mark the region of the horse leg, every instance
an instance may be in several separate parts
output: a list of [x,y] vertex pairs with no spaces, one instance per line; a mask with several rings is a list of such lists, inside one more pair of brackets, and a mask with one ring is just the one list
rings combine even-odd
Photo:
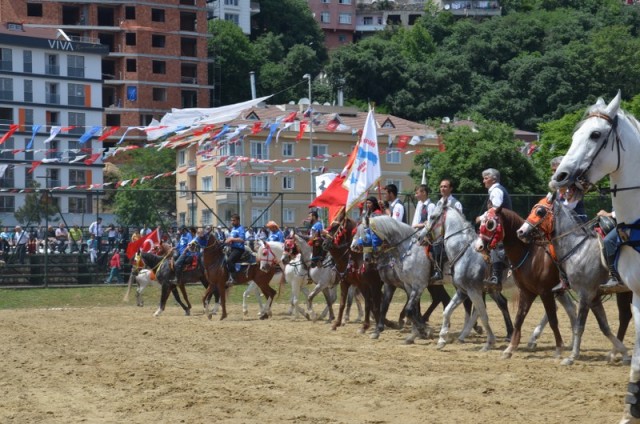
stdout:
[[592,303],[591,308],[598,322],[601,332],[612,342],[612,350],[609,355],[609,361],[613,363],[618,352],[622,355],[622,362],[626,364],[630,364],[630,359],[628,355],[628,351],[624,344],[614,336],[609,326],[608,321],[604,307],[600,298],[596,296]]
[[574,333],[573,329],[577,326],[577,314],[575,304],[569,293],[566,291],[556,296],[556,300],[562,305],[566,312],[569,319],[572,330],[572,335],[571,344],[572,346],[574,341],[573,333]]
[[443,314],[443,320],[441,329],[439,335],[439,339],[437,345],[437,349],[442,350],[448,341],[449,335],[450,321],[452,314],[457,307],[462,303],[466,295],[462,294],[457,290],[453,297],[446,307]]
[[487,333],[487,340],[481,351],[485,352],[491,350],[495,344],[496,340],[495,336],[489,324],[488,316],[483,292],[479,290],[472,290],[468,294],[474,305],[474,308],[482,322],[485,329]]
[[548,322],[548,318],[546,312],[541,319],[539,323],[534,329],[529,340],[527,347],[531,350],[535,350],[537,346],[537,342],[543,331]]
[[489,294],[496,304],[502,313],[507,333],[505,341],[509,342],[511,339],[513,331],[513,324],[509,313],[508,306],[508,302],[504,295],[500,292],[491,291]]
[[[350,286],[348,282],[343,278],[340,282],[340,301],[337,319],[333,323],[331,329],[335,331],[337,327],[343,324],[343,314],[345,309],[345,305],[347,302],[350,294],[355,286]],[[345,319],[344,323],[349,322],[345,315]]]
[[625,398],[625,409],[623,417],[619,424],[628,424],[640,422],[640,329],[640,297],[634,293],[632,303],[632,311],[636,336],[633,353],[631,361],[630,375],[627,390],[627,394]]
[[307,311],[305,312],[305,316],[307,319],[315,322],[317,318],[316,314],[313,310],[313,300],[317,294],[318,294],[324,289],[318,284],[316,284],[312,291],[311,291],[307,297]]
[[163,282],[161,286],[161,296],[159,306],[157,310],[154,314],[155,317],[158,317],[165,310],[166,302],[170,293],[172,284],[168,282]]
[[363,323],[361,327],[358,331],[359,334],[364,334],[370,327],[370,317],[372,313],[372,307],[371,290],[368,284],[364,284],[360,290],[364,300],[364,318],[361,323]]
[[180,283],[179,286],[181,292],[184,298],[185,303],[186,301],[186,306],[181,304],[185,312],[185,316],[190,316],[190,311],[192,307],[192,306],[188,298],[188,293],[187,295],[186,287],[184,283]]
[[617,337],[622,343],[623,341],[630,321],[632,317],[631,309],[631,305],[633,293],[629,291],[630,292],[625,292],[616,294],[616,300],[618,309],[618,313],[619,327],[617,333]]
[[[559,358],[561,357],[563,347],[563,343],[561,335],[559,330],[557,312],[557,308],[555,300],[553,293],[546,293],[540,297],[543,304],[549,320],[549,325],[553,332],[556,344],[556,348],[555,352],[554,357]],[[572,328],[576,328],[574,325]]]
[[371,339],[378,339],[385,326],[388,322],[386,319],[386,315],[388,311],[391,300],[396,289],[396,287],[390,284],[384,283],[383,288],[383,295],[380,304],[380,314],[378,322],[375,330],[371,335]]
[[[247,303],[248,295],[249,297],[251,291],[254,291],[257,287],[256,283],[253,281],[251,281],[247,288],[243,293],[243,297],[242,306],[243,315],[246,316],[248,315],[248,307]],[[258,295],[258,300],[259,298],[259,293]]]
[[422,318],[417,309],[415,304],[418,294],[415,289],[407,292],[407,302],[405,307],[406,315],[412,322],[412,328],[410,334],[405,338],[404,343],[407,344],[413,344],[416,338],[424,334],[424,326],[421,320]]
[[[461,332],[458,337],[458,342],[464,343],[466,339],[474,328],[483,328],[478,322],[479,313],[478,308],[475,307],[471,298],[467,298],[472,305],[470,312],[465,315],[465,319],[462,331]],[[486,304],[484,301],[484,296],[481,296],[481,298],[486,309]],[[481,334],[484,332],[484,328],[482,331],[477,334]]]
[[176,286],[173,286],[171,290],[171,294],[173,295],[174,299],[179,306],[185,311],[185,315],[188,316],[190,315],[190,311],[188,307],[183,303],[181,298],[180,297],[178,290]]
[[580,346],[585,327],[587,317],[589,310],[589,301],[584,294],[582,295],[579,300],[578,308],[577,323],[572,329],[573,335],[571,354],[561,362],[561,365],[571,365],[578,359],[580,352]]
[[[467,297],[466,297],[463,303],[465,311],[465,329],[466,327],[466,320],[470,319],[470,315],[472,314],[473,310],[473,304],[471,300]],[[475,321],[472,324],[472,326],[473,330],[479,335],[483,334],[484,331],[482,326]]]
[[451,298],[443,285],[439,284],[440,285],[433,285],[427,286],[427,289],[430,294],[432,301],[430,305],[422,317],[425,322],[429,321],[430,316],[441,302],[443,306],[443,311],[451,300]]
[[353,286],[349,286],[347,291],[346,306],[346,310],[344,314],[343,320],[343,324],[345,324],[349,322],[351,308],[353,304],[355,287]]
[[508,346],[502,354],[502,359],[508,359],[512,357],[513,353],[517,348],[520,342],[522,326],[525,318],[528,313],[535,298],[536,294],[523,289],[520,289],[520,296],[518,304],[518,308],[514,324],[514,329],[510,344]]
[[332,322],[335,318],[333,310],[333,304],[337,298],[337,291],[336,293],[337,288],[325,287],[322,291],[325,298],[326,304],[325,308],[320,316],[320,319],[324,319],[328,314],[328,322]]

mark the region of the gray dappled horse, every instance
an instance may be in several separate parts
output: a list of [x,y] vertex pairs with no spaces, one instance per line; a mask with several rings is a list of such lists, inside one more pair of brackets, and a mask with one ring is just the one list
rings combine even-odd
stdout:
[[611,361],[615,359],[617,353],[621,354],[624,363],[631,363],[626,348],[623,343],[614,336],[609,326],[602,301],[600,286],[609,276],[608,268],[602,255],[599,237],[595,231],[580,221],[574,212],[550,194],[533,207],[530,214],[523,225],[517,231],[518,237],[525,242],[530,242],[541,236],[552,244],[556,262],[564,271],[572,289],[578,294],[579,300],[577,322],[573,329],[574,334],[571,355],[562,361],[562,365],[571,365],[579,358],[581,341],[589,310],[593,311],[601,331],[612,342]]
[[[386,316],[393,293],[392,287],[402,288],[406,292],[408,300],[405,308],[407,315],[412,321],[412,332],[404,341],[408,344],[414,343],[417,337],[427,338],[431,336],[431,330],[425,323],[420,312],[420,299],[429,282],[431,271],[431,262],[426,253],[424,247],[420,246],[415,236],[416,231],[408,225],[397,221],[389,216],[384,215],[368,218],[359,225],[351,244],[351,249],[355,251],[364,251],[364,262],[375,262],[381,277],[384,282],[384,293],[380,312],[381,316]],[[376,235],[382,242],[382,246],[375,246],[375,242],[371,243]]]
[[[420,233],[419,240],[426,240],[431,243],[443,239],[445,249],[451,267],[453,284],[456,288],[456,293],[444,312],[442,327],[439,336],[438,349],[442,348],[447,344],[451,316],[453,312],[466,298],[470,298],[487,332],[487,340],[482,350],[486,351],[491,349],[495,344],[495,336],[490,326],[484,298],[484,287],[489,265],[485,262],[484,257],[471,246],[477,236],[474,228],[457,209],[439,205],[430,215],[424,228]],[[511,337],[513,330],[513,325],[509,314],[507,300],[501,293],[491,290],[488,292],[500,309],[503,314],[507,331],[507,338]],[[464,341],[465,337],[469,334],[475,321],[467,316],[465,320],[465,326],[459,337],[459,341]]]

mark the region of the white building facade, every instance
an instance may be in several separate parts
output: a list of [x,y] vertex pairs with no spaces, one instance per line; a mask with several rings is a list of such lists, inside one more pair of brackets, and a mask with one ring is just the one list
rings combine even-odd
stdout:
[[[87,225],[91,217],[95,217],[93,193],[87,189],[91,184],[101,185],[103,181],[102,144],[98,139],[100,131],[84,142],[83,135],[93,127],[102,127],[103,114],[102,101],[102,78],[101,61],[108,49],[96,40],[74,38],[56,30],[32,28],[19,24],[3,23],[0,29],[0,138],[14,129],[13,134],[0,145],[0,169],[4,170],[0,183],[0,215],[3,225],[15,225],[14,212],[24,205],[26,194],[24,190],[35,186],[51,188],[63,187],[63,190],[52,190],[53,198],[68,224]],[[54,139],[46,142],[54,125],[64,128]]]

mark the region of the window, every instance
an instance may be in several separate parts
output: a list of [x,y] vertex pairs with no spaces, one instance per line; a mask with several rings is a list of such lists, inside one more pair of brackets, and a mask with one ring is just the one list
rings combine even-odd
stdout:
[[401,162],[401,158],[400,151],[392,149],[388,149],[386,155],[386,163],[391,164],[400,164]]
[[68,125],[76,127],[69,131],[69,134],[76,134],[80,135],[84,134],[86,121],[85,120],[85,113],[77,112],[68,112]]
[[202,212],[201,224],[202,226],[211,225],[213,224],[213,215],[211,211],[207,209],[203,209]]
[[135,6],[126,6],[125,9],[125,19],[129,20],[133,20],[136,19],[136,11]]
[[154,118],[154,116],[150,114],[141,114],[139,118],[139,122],[141,126],[147,126],[151,123]]
[[398,195],[399,197],[402,190],[402,180],[387,179],[385,185],[391,184],[395,184],[397,186],[398,190]]
[[67,62],[68,66],[67,71],[68,76],[84,78],[85,74],[84,63],[84,56],[70,55],[67,58]]
[[58,159],[62,156],[59,152],[59,144],[60,144],[58,140],[52,140],[49,144],[48,149],[46,152],[46,157],[49,159]]
[[161,61],[153,60],[152,63],[152,72],[156,74],[165,74],[166,72],[166,63],[165,61]]
[[351,14],[345,13],[341,13],[339,16],[339,23],[342,24],[351,24],[352,20],[352,18]]
[[342,34],[341,33],[338,37],[338,41],[343,44],[347,42],[347,38],[346,35]]
[[190,108],[197,107],[197,91],[193,90],[181,90],[181,100],[182,108]]
[[[36,187],[36,182],[35,177],[33,172],[28,172],[31,170],[30,167],[25,167],[24,171],[24,175],[25,187]],[[31,154],[29,158],[28,155],[29,152],[25,152],[25,160],[33,160],[33,152],[30,152]]]
[[7,71],[12,71],[12,50],[8,48],[0,48],[0,70]]
[[43,15],[43,5],[40,3],[27,3],[27,16],[32,17],[42,17]]
[[295,222],[295,209],[289,208],[284,208],[283,211],[283,220],[285,224],[294,224]]
[[269,153],[268,146],[263,142],[251,141],[250,146],[250,157],[257,159],[269,159]]
[[45,73],[49,75],[59,75],[59,68],[58,55],[54,54],[46,54],[45,56],[46,62],[45,69]]
[[[31,138],[25,138],[24,140],[24,144],[25,148],[24,157],[25,161],[32,161],[34,156],[34,152],[33,147],[27,151],[26,148],[31,141]],[[25,187],[28,187],[30,185],[25,184]],[[33,173],[28,174],[32,176],[33,176]]]
[[159,48],[164,48],[166,43],[166,37],[163,35],[152,35],[152,47]]
[[364,16],[366,17],[363,17],[363,24],[366,25],[373,25],[373,17],[368,16]]
[[224,15],[224,19],[225,21],[229,21],[235,24],[235,25],[239,25],[239,16],[238,14],[230,13],[225,13]]
[[320,18],[320,22],[323,23],[330,23],[330,13],[328,12],[322,12]]
[[268,176],[251,176],[251,188],[252,196],[259,197],[267,197],[269,189],[269,183]]
[[76,84],[68,83],[68,104],[75,106],[85,106],[85,85],[80,84]]
[[33,102],[33,81],[31,80],[24,80],[24,101],[27,102]]
[[269,214],[269,210],[266,211],[262,208],[251,208],[251,222],[255,224],[253,224],[254,228],[264,227],[270,219]]
[[225,190],[231,190],[232,188],[232,181],[231,177],[225,177],[224,180],[224,186]]
[[238,0],[225,0],[224,3],[225,5],[230,6],[238,6],[239,4]]
[[338,0],[338,3],[341,4],[349,5],[351,4],[351,0]]
[[282,143],[282,156],[285,157],[293,157],[294,155],[294,143]]
[[212,176],[202,177],[202,190],[206,192],[212,192],[213,190],[213,181]]
[[126,59],[126,71],[129,72],[137,72],[137,60],[135,59]]
[[180,150],[178,153],[178,166],[184,166],[186,163],[186,150]]
[[27,126],[32,126],[34,123],[34,113],[33,109],[24,109],[24,124]]
[[326,155],[328,152],[328,146],[326,145],[313,144],[312,152],[312,156],[317,157],[317,156]]
[[48,175],[47,188],[59,187],[61,186],[60,175],[60,170],[56,168],[49,168],[48,171]]
[[[0,158],[3,159],[14,159],[15,157],[13,152],[11,151],[15,149],[14,141],[14,137],[10,137],[3,143],[2,148],[5,152],[0,153]],[[5,176],[2,178],[6,177],[6,172],[9,169],[5,170]],[[0,178],[1,181],[3,179],[1,178]]]
[[167,92],[166,88],[153,87],[152,92],[153,101],[166,101],[167,99]]
[[58,87],[58,83],[45,82],[45,99],[48,104],[60,104],[60,99]]
[[[80,144],[78,140],[69,140],[68,143],[68,157],[70,161],[74,160],[81,151],[81,149]],[[82,130],[80,130],[80,133],[82,133]],[[70,177],[71,179],[71,175],[70,173]],[[83,180],[84,182],[84,178],[83,176]]]
[[46,125],[50,127],[51,126],[59,126],[60,124],[60,117],[59,112],[55,111],[47,111],[45,112],[46,116]]
[[330,4],[331,1],[329,0],[322,0],[321,3],[326,4]]
[[181,212],[180,211],[178,220],[179,226],[182,226],[186,225],[186,214],[185,212]]
[[151,11],[151,20],[154,22],[165,22],[165,11],[162,9],[152,8]]
[[187,188],[187,184],[185,181],[181,181],[180,183],[179,181],[179,194],[178,192],[179,197],[186,197],[187,193],[186,192]]
[[87,212],[87,200],[86,198],[74,197],[69,197],[68,200],[68,212],[71,213],[83,213]]
[[136,33],[126,33],[125,36],[125,44],[129,46],[135,46],[136,44]]
[[[70,171],[69,169],[69,184],[72,185],[85,185],[86,183],[86,172],[83,170],[75,170],[71,169]],[[71,145],[70,148],[72,147]]]
[[13,99],[13,79],[11,78],[0,78],[0,100],[8,100],[12,101]]
[[282,189],[285,190],[293,190],[294,188],[294,180],[293,176],[285,176],[284,175],[282,183],[283,181]]
[[24,50],[23,53],[23,72],[27,73],[31,73],[32,71],[32,52],[29,50]]
[[0,196],[0,212],[8,212],[12,213],[15,212],[15,198],[12,196]]
[[231,156],[243,156],[244,152],[243,150],[243,146],[241,141],[236,142],[230,143],[223,147],[222,151],[223,151],[222,155]]

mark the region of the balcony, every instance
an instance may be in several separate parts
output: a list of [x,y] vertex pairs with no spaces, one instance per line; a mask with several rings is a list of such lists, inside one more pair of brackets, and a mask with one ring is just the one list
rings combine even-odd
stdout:
[[13,100],[13,92],[8,90],[0,90],[0,100],[14,101]]
[[67,75],[71,77],[75,77],[84,78],[85,74],[85,72],[84,68],[72,67],[68,67],[67,71]]
[[50,75],[59,75],[60,73],[60,67],[57,65],[46,65],[45,68],[45,74]]
[[50,188],[59,187],[63,184],[61,184],[61,180],[57,179],[49,179],[51,178],[47,179],[47,188]]
[[451,13],[456,16],[467,16],[471,17],[484,16],[501,16],[501,8],[499,2],[495,1],[462,0],[460,1],[443,1],[443,9],[446,11]]
[[60,95],[58,94],[46,93],[45,99],[47,104],[60,104]]
[[10,60],[0,60],[0,70],[5,71],[12,71],[12,61]]
[[184,84],[192,84],[194,85],[198,83],[196,77],[190,77],[182,76],[181,79],[181,83]]

